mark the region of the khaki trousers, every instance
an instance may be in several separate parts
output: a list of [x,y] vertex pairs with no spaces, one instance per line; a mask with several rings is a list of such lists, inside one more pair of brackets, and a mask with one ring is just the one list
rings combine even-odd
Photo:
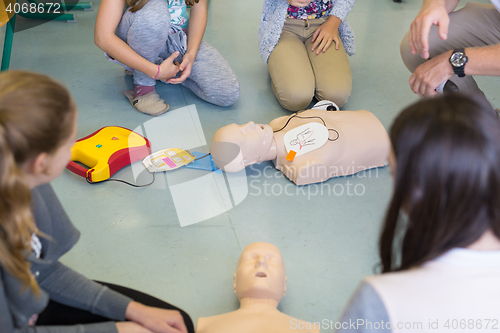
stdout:
[[[450,14],[450,22],[448,36],[447,40],[442,40],[438,35],[438,30],[437,26],[432,26],[429,37],[429,53],[431,58],[450,50],[461,48],[486,46],[500,43],[500,14],[493,5],[474,3],[467,3],[465,7]],[[427,60],[421,58],[419,54],[413,55],[409,46],[408,33],[404,37],[400,46],[400,50],[403,61],[408,69],[412,72],[421,64]],[[463,79],[454,74],[450,80],[457,85],[460,92],[472,94],[476,94],[481,98],[486,99],[484,93],[480,90],[472,76],[466,75]]]
[[337,51],[333,41],[327,52],[317,55],[312,49],[313,44],[312,37],[317,28],[326,21],[327,17],[312,20],[286,19],[279,41],[270,55],[268,62],[268,67],[272,82],[272,88],[278,100],[283,107],[291,111],[305,110],[314,96],[319,100],[330,100],[334,102],[340,107],[346,103],[352,91],[352,76],[347,54],[341,42]]

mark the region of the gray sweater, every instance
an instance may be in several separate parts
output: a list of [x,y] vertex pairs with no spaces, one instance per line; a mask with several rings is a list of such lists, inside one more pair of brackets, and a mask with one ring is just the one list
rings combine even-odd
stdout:
[[[0,265],[0,327],[2,333],[117,333],[115,321],[123,321],[125,317],[125,311],[131,299],[113,291],[106,287],[86,278],[58,261],[60,257],[72,248],[79,238],[80,232],[73,226],[50,185],[46,184],[32,190],[33,213],[37,227],[40,231],[50,236],[52,239],[40,238],[42,245],[42,252],[39,260],[32,254],[29,258],[32,264],[31,269],[37,280],[42,292],[40,297],[35,296],[31,289],[25,290],[18,280],[10,275]],[[59,303],[85,310],[110,319],[110,322],[86,325],[64,326],[39,326],[29,327],[28,322],[32,315],[42,312],[50,299]]]

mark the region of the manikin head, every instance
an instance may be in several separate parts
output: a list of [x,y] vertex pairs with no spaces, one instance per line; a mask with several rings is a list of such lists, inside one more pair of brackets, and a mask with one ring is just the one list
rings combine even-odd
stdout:
[[216,132],[212,141],[211,150],[211,154],[214,161],[217,166],[224,171],[229,172],[237,172],[252,164],[271,159],[269,153],[273,144],[273,130],[268,124],[260,125],[251,121],[244,125],[231,124],[221,128]]
[[276,246],[269,243],[261,242],[257,242],[249,245],[244,249],[238,261],[234,278],[234,291],[240,301],[244,298],[261,299],[269,299],[274,300],[278,303],[285,294],[287,278],[286,275],[284,261],[280,252]]

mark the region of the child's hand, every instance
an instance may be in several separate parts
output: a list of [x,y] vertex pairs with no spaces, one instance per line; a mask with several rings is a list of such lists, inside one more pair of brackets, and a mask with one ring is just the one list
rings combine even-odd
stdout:
[[180,70],[178,65],[173,63],[175,59],[179,54],[179,52],[174,52],[171,56],[164,60],[160,65],[160,69],[159,73],[157,77],[158,80],[166,81],[177,75],[177,74]]
[[291,5],[295,7],[305,7],[313,0],[287,0],[287,2]]
[[191,54],[186,53],[183,58],[182,62],[179,66],[179,70],[181,71],[181,75],[177,78],[172,78],[167,81],[168,83],[175,84],[179,84],[185,81],[190,75],[192,68],[193,63],[196,56]]
[[341,20],[335,16],[331,15],[328,20],[324,23],[314,32],[312,40],[313,44],[312,51],[317,49],[316,54],[318,55],[321,51],[325,53],[333,41],[335,42],[336,50],[338,50],[339,46],[339,38],[338,29],[341,23]]

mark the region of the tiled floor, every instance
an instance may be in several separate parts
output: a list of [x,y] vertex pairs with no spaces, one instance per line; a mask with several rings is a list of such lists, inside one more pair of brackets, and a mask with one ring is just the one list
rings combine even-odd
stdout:
[[[62,259],[65,263],[92,278],[120,284],[147,292],[185,309],[194,319],[235,310],[238,305],[232,289],[233,272],[240,252],[248,243],[266,240],[280,247],[287,265],[288,291],[279,308],[289,315],[310,321],[337,320],[349,297],[362,277],[372,273],[377,263],[377,238],[392,184],[387,167],[351,177],[332,179],[322,185],[297,188],[273,170],[270,161],[247,169],[246,173],[226,180],[223,175],[184,170],[158,177],[153,187],[138,189],[112,182],[90,185],[81,178],[67,172],[52,183],[72,220],[83,234],[75,248]],[[157,89],[170,105],[172,113],[153,119],[134,110],[121,91],[132,86],[131,77],[124,77],[121,67],[108,62],[92,41],[96,12],[77,12],[78,23],[49,22],[15,34],[11,67],[45,73],[64,82],[74,96],[79,109],[79,137],[84,136],[106,125],[116,125],[138,130],[144,128],[147,135],[155,136],[153,150],[171,147],[206,149],[215,131],[222,126],[234,122],[241,124],[253,120],[263,124],[289,113],[280,107],[272,92],[268,72],[258,53],[257,30],[263,1],[225,0],[210,0],[209,19],[205,40],[215,46],[234,69],[240,80],[241,94],[239,101],[231,107],[221,108],[205,103],[183,87],[158,84]],[[357,54],[350,59],[353,73],[353,93],[344,110],[367,109],[375,114],[387,129],[401,108],[418,98],[408,88],[409,73],[400,59],[398,45],[422,1],[408,0],[401,4],[386,0],[358,0],[348,19],[356,34]],[[478,82],[495,107],[500,104],[495,93],[500,84],[498,78],[478,78]],[[115,178],[134,179],[132,170],[140,169],[140,164],[119,172]],[[211,217],[202,222],[181,227],[182,220],[189,221]],[[33,23],[18,18],[18,28]],[[149,175],[143,174],[136,181],[147,182]],[[195,104],[189,110],[174,110]],[[287,187],[289,195],[279,192]],[[175,207],[184,209],[178,215]],[[94,9],[100,4],[94,0]]]

